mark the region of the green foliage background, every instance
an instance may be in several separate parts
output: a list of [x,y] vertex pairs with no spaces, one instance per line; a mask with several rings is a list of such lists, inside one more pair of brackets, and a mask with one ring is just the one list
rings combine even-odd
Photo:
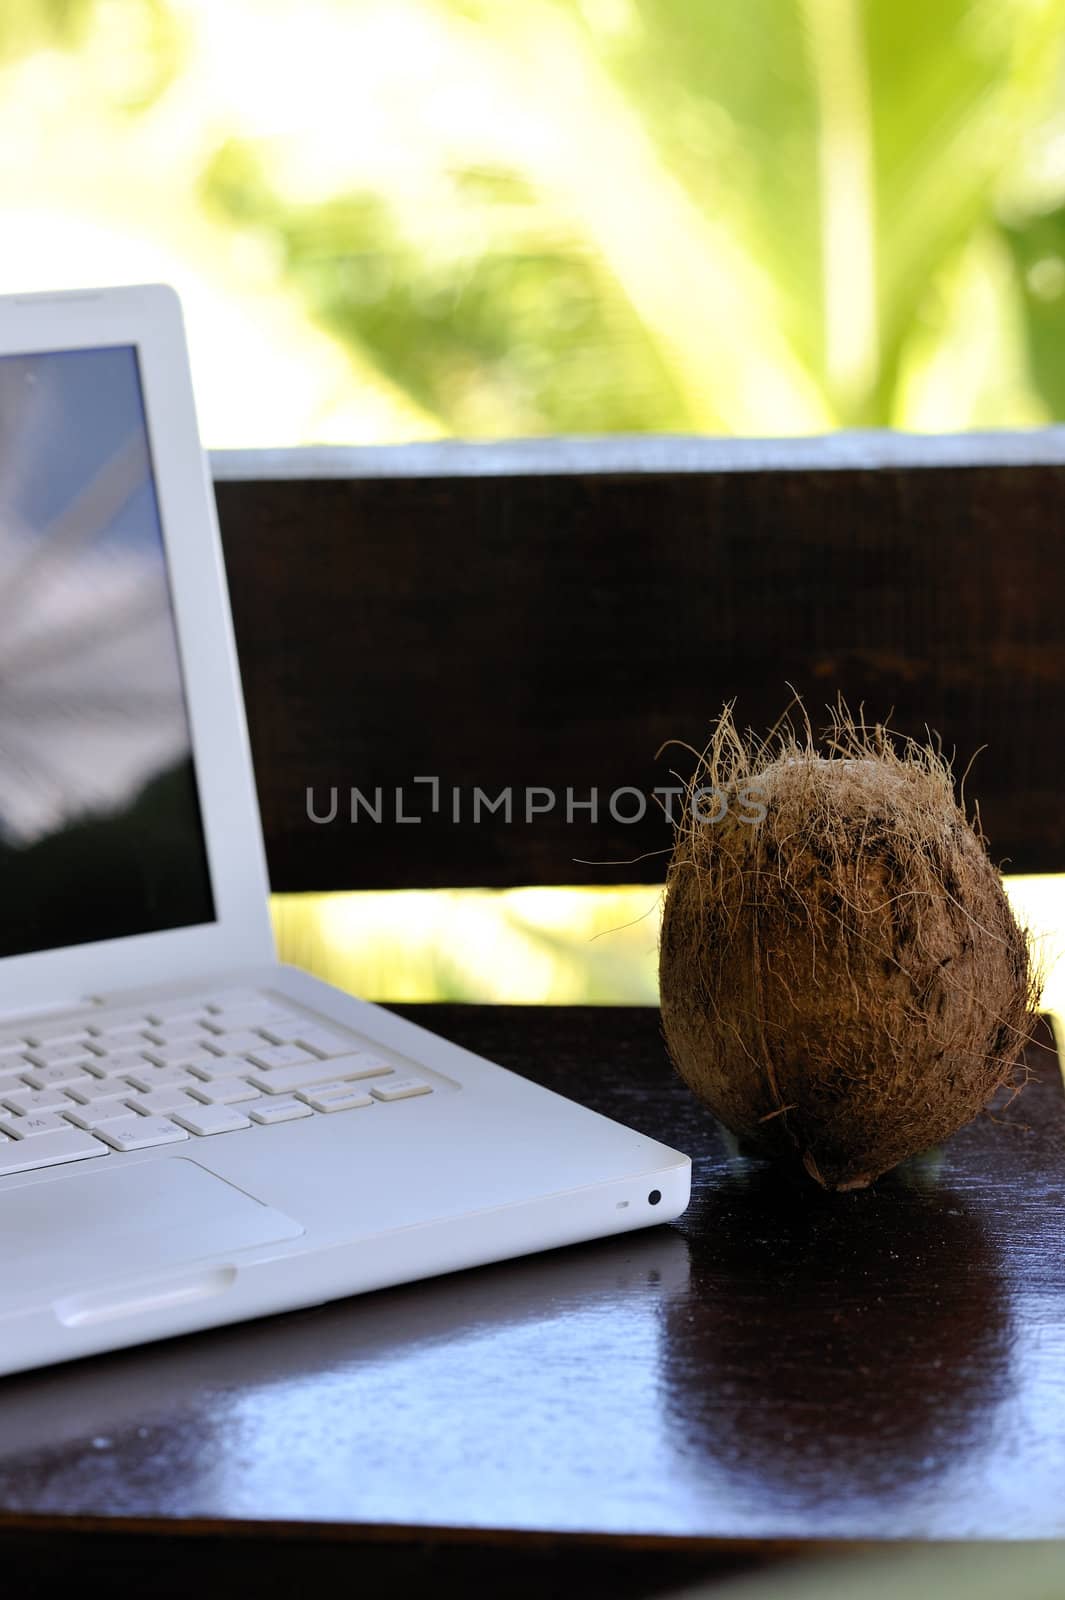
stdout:
[[[195,131],[196,169],[180,181],[213,225],[273,256],[284,284],[313,322],[411,404],[429,433],[481,435],[659,430],[773,433],[859,425],[941,428],[1047,422],[1065,408],[1065,8],[1061,0],[427,0],[241,0],[6,0],[0,11],[0,67],[44,50],[83,56],[105,29],[111,61],[98,98],[130,120],[130,139],[179,88],[218,14],[240,10],[243,30],[233,80],[258,72],[257,27],[291,27],[292,79],[276,83],[280,105],[298,91],[305,124],[329,111],[342,157],[345,121],[334,78],[316,99],[314,51],[350,52],[353,74],[350,160],[330,161],[331,182],[291,181],[282,134],[213,111]],[[410,96],[407,120],[390,131],[415,180],[390,184],[366,148],[361,64],[370,63],[385,89]],[[455,139],[432,110],[436,84],[477,108],[499,90],[495,119],[483,109]]]

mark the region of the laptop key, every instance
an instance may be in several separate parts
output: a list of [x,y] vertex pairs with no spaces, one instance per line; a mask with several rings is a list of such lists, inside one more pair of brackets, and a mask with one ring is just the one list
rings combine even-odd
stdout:
[[171,1066],[185,1067],[201,1059],[210,1059],[210,1054],[204,1046],[195,1041],[181,1041],[174,1044],[156,1045],[146,1042],[142,1054],[150,1061],[161,1067]]
[[93,1106],[126,1099],[135,1091],[134,1086],[126,1081],[117,1079],[95,1080],[89,1083],[72,1087],[69,1091],[72,1100],[77,1102],[80,1106]]
[[207,1041],[210,1037],[197,1019],[191,1018],[176,1021],[153,1024],[146,1030],[151,1039],[153,1045],[184,1043],[188,1046]]
[[376,1099],[384,1102],[414,1097],[431,1093],[431,1086],[423,1081],[407,1078],[397,1078],[393,1082],[379,1085],[375,1084],[370,1087],[370,1094]]
[[373,1105],[374,1101],[371,1095],[364,1093],[356,1084],[329,1084],[317,1089],[308,1089],[300,1095],[314,1110],[324,1114]]
[[387,1075],[393,1071],[391,1066],[378,1058],[361,1055],[353,1055],[345,1059],[316,1060],[308,1064],[260,1072],[248,1072],[248,1080],[258,1088],[271,1095],[290,1093],[336,1080],[356,1080]]
[[60,1115],[52,1113],[34,1113],[14,1119],[6,1125],[11,1136],[17,1138],[39,1137],[44,1134],[63,1131],[69,1126]]
[[36,1065],[44,1067],[60,1062],[65,1062],[71,1059],[83,1058],[91,1054],[84,1041],[69,1041],[65,1041],[32,1046],[27,1049],[27,1057]]
[[144,1025],[148,1010],[148,1002],[143,1005],[123,1007],[100,1005],[85,1018],[85,1023],[91,1032],[99,1032],[127,1022],[139,1021]]
[[190,1088],[189,1092],[195,1100],[203,1104],[233,1104],[260,1099],[262,1092],[246,1081],[235,1077],[213,1079],[209,1082],[202,1082]]
[[85,1063],[79,1059],[70,1062],[46,1067],[35,1067],[26,1071],[24,1079],[26,1085],[35,1088],[59,1087],[69,1092],[72,1087],[89,1085],[98,1080],[85,1070]]
[[[278,1042],[294,1043],[324,1058],[339,1057],[351,1054],[354,1043],[350,1037],[345,1038],[327,1029],[313,1026],[304,1026],[297,1023],[289,1030],[291,1037]],[[274,1036],[275,1029],[269,1029],[270,1035]]]
[[143,1050],[149,1040],[152,1024],[144,1017],[137,1022],[123,1022],[116,1027],[111,1027],[93,1035],[93,1045],[99,1050]]
[[138,1092],[147,1093],[165,1089],[183,1089],[196,1087],[200,1081],[189,1072],[179,1067],[168,1067],[156,1068],[149,1065],[125,1075],[125,1081],[132,1085]]
[[137,1070],[144,1071],[150,1065],[141,1051],[132,1049],[122,1049],[86,1062],[86,1069],[96,1077],[102,1079],[120,1077],[131,1071]]
[[208,1020],[209,1027],[219,1034],[243,1031],[252,1031],[263,1034],[272,1028],[275,1024],[285,1026],[292,1021],[295,1014],[273,1008],[257,1008],[211,1016]]
[[7,1143],[0,1150],[0,1176],[109,1154],[108,1146],[87,1132],[71,1128],[60,1132],[54,1132]]
[[212,1049],[224,1054],[243,1054],[249,1051],[265,1049],[270,1047],[270,1042],[261,1034],[248,1029],[226,1030],[204,1036],[204,1040]]
[[228,1106],[217,1105],[213,1106],[200,1106],[194,1109],[174,1113],[174,1120],[191,1133],[201,1136],[207,1136],[249,1128],[251,1124],[248,1117]]
[[84,1047],[90,1036],[88,1030],[88,1019],[82,1018],[76,1021],[56,1022],[50,1024],[27,1022],[25,1036],[26,1041],[36,1046],[40,1046],[51,1043],[80,1042]]
[[304,1118],[313,1115],[311,1106],[292,1097],[281,1097],[262,1101],[248,1108],[248,1116],[256,1123],[266,1125]]
[[68,1123],[88,1131],[93,1131],[103,1123],[128,1118],[130,1114],[130,1108],[126,1099],[113,1099],[98,1102],[92,1105],[73,1105],[62,1114]]
[[132,1109],[145,1115],[168,1115],[194,1104],[182,1088],[165,1088],[145,1093],[131,1094],[127,1103]]
[[225,1055],[220,1057],[204,1057],[202,1061],[191,1063],[187,1070],[197,1078],[205,1082],[211,1082],[243,1075],[247,1073],[249,1064],[244,1056]]
[[126,1117],[100,1124],[97,1130],[99,1137],[118,1152],[132,1151],[187,1140],[189,1134],[167,1118],[158,1116],[146,1117],[132,1113]]
[[64,1108],[69,1102],[68,1098],[61,1090],[53,1088],[35,1089],[25,1087],[20,1090],[9,1091],[2,1096],[2,1103],[7,1109],[21,1113],[48,1111]]
[[246,1049],[247,1058],[256,1066],[268,1070],[278,1069],[301,1065],[315,1060],[311,1053],[295,1045],[290,1044],[271,1046],[260,1041]]

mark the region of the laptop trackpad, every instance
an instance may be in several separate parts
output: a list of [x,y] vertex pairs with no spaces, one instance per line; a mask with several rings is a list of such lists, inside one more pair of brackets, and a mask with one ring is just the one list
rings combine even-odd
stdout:
[[128,1282],[132,1277],[161,1278],[185,1263],[222,1260],[235,1251],[296,1238],[305,1230],[294,1220],[266,1206],[186,1157],[167,1157],[101,1170],[69,1170],[60,1178],[20,1185],[0,1192],[0,1315],[26,1309],[28,1300],[70,1295],[80,1289],[101,1290],[110,1282]]

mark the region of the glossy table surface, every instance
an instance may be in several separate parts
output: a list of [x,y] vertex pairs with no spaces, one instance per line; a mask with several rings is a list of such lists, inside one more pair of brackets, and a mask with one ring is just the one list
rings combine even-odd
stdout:
[[1029,1055],[1034,1077],[1018,1100],[863,1193],[830,1196],[741,1156],[669,1071],[655,1013],[643,1009],[414,1007],[405,1009],[456,1040],[693,1154],[693,1204],[678,1224],[0,1382],[0,1541],[65,1529],[98,1534],[239,1532],[247,1540],[393,1536],[402,1541],[481,1537],[495,1546],[552,1538],[689,1552],[744,1542],[1065,1537],[1065,1095],[1048,1034]]

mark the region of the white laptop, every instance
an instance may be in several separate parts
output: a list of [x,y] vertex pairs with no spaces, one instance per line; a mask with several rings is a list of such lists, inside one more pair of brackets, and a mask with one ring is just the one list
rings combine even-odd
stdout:
[[168,288],[144,287],[0,299],[0,1374],[266,1314],[676,1218],[689,1202],[690,1161],[679,1154],[277,961],[269,922],[264,857],[210,483],[198,437],[179,303]]

